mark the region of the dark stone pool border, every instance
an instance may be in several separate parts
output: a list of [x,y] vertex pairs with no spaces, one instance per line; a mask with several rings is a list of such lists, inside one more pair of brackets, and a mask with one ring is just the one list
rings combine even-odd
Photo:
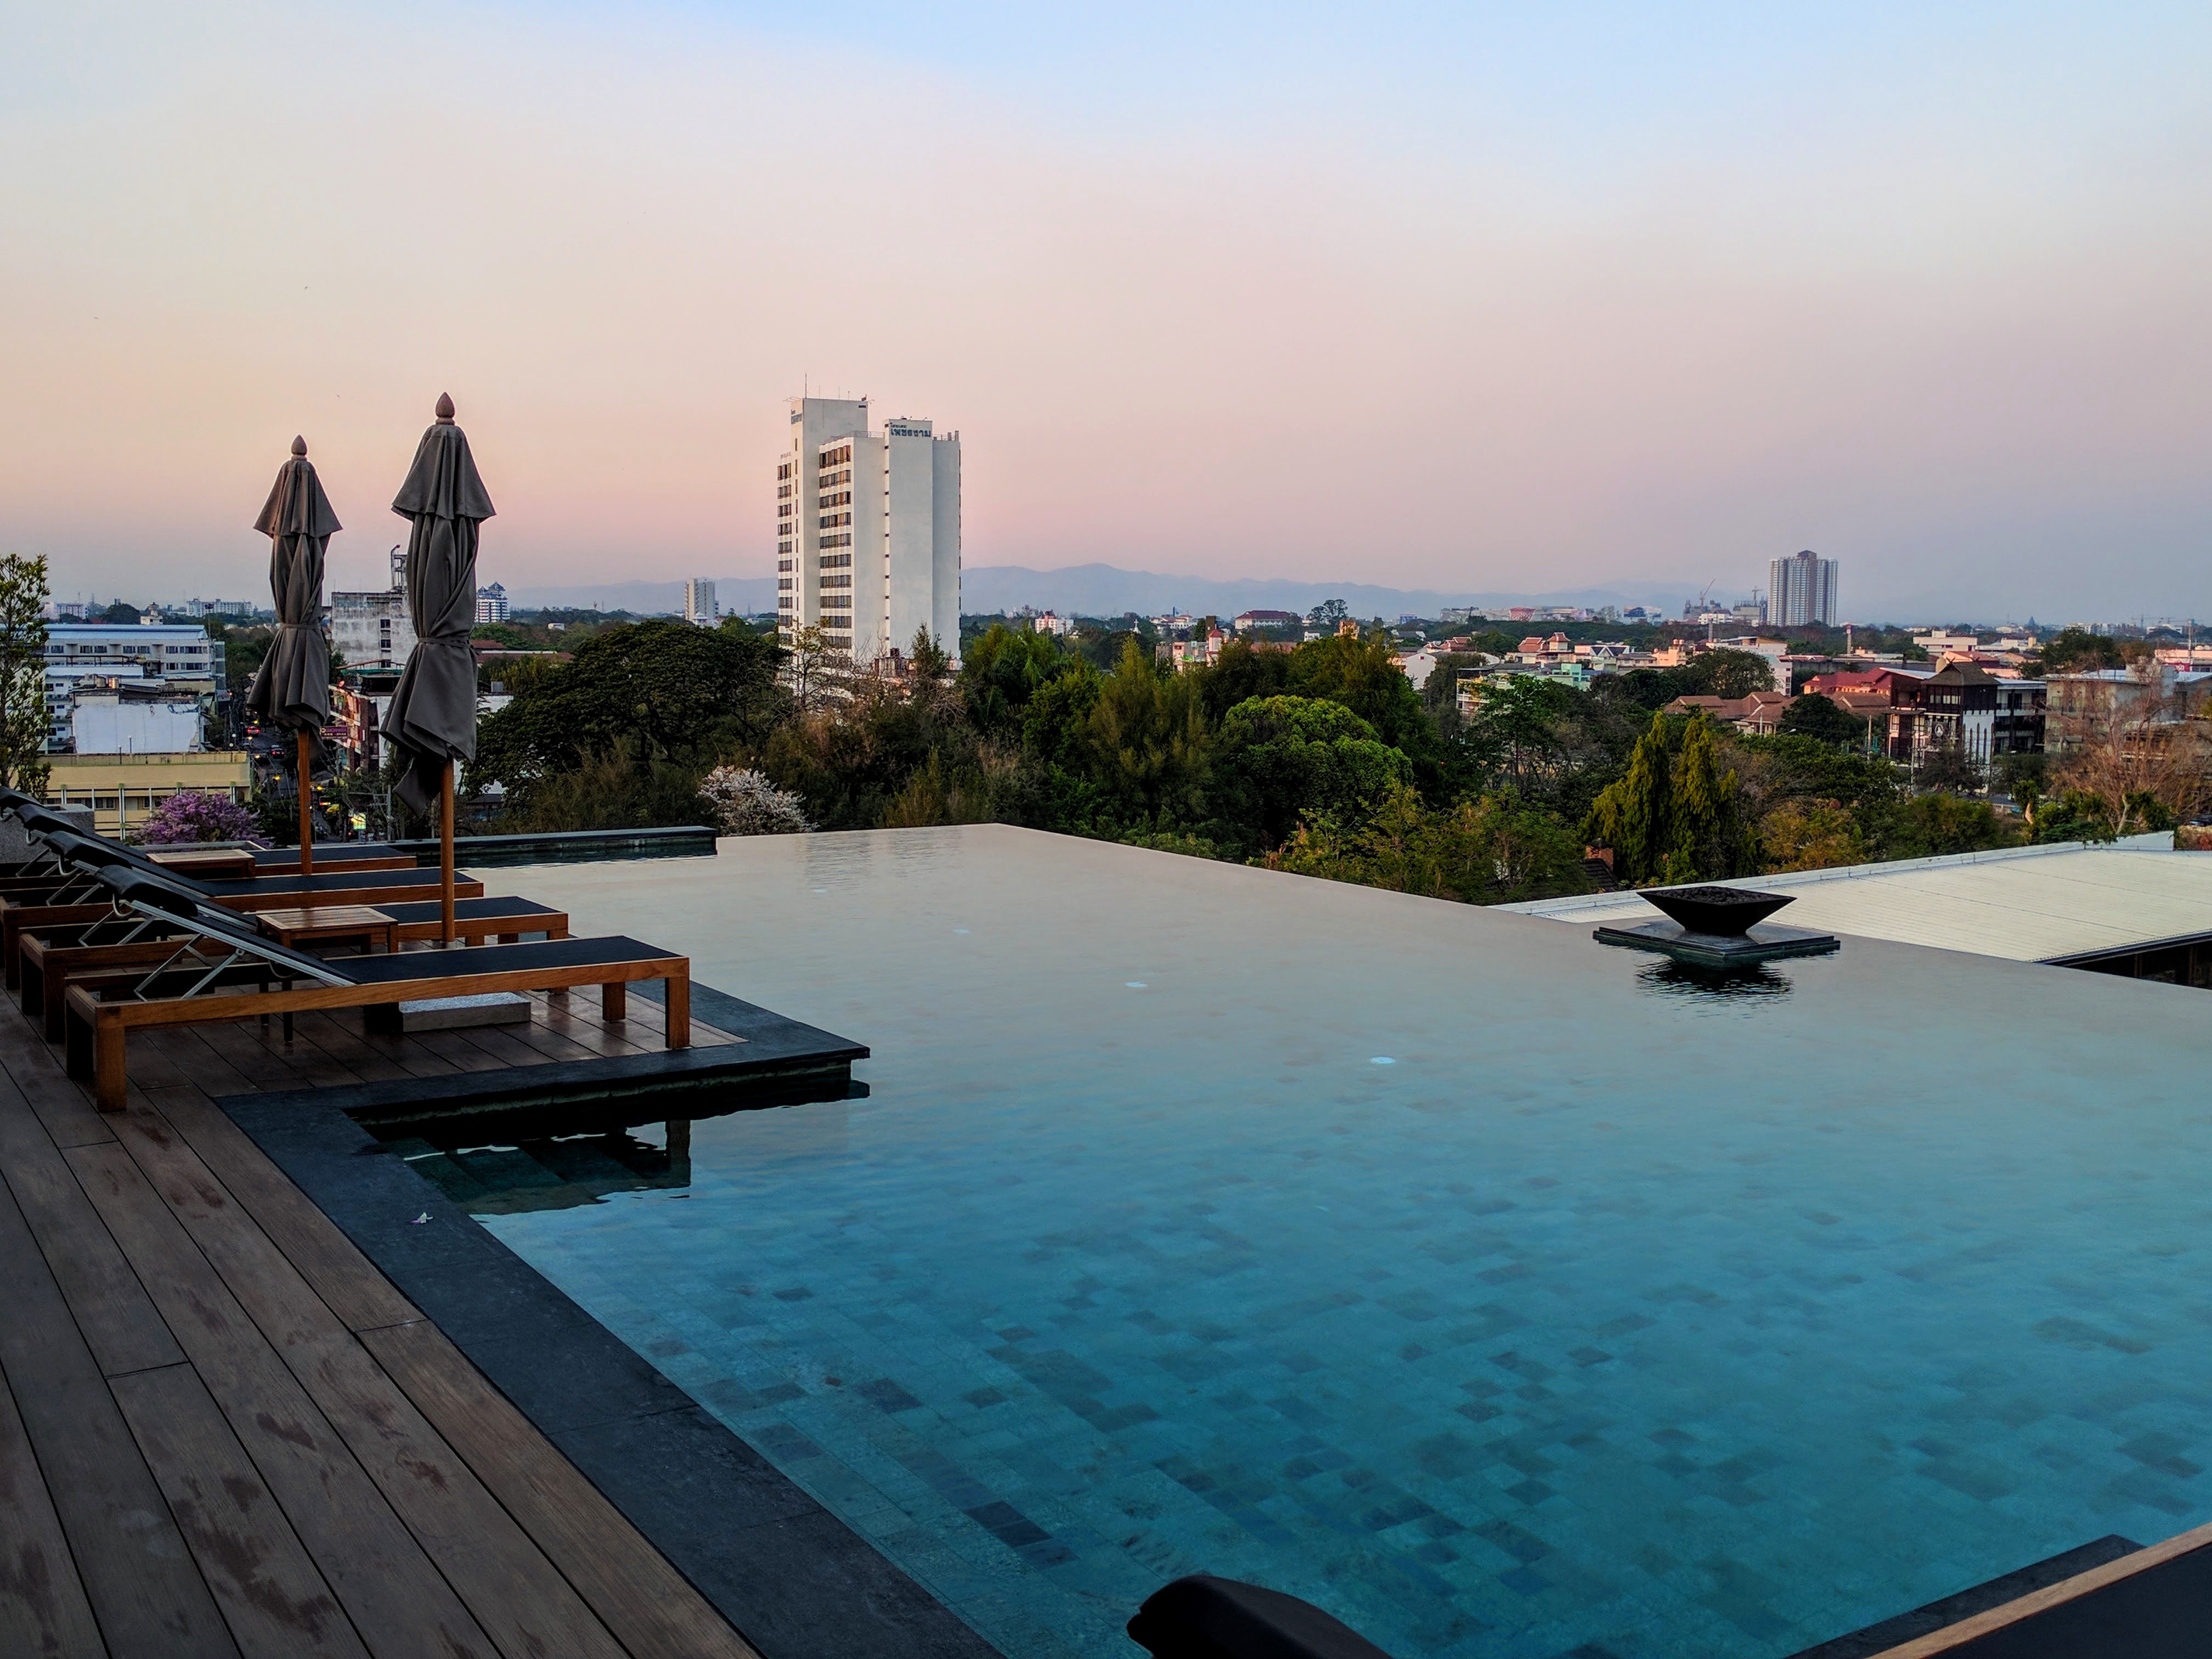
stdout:
[[216,1103],[730,1620],[769,1659],[996,1659],[997,1650],[379,1141],[355,1114],[392,1123],[459,1112],[574,1109],[583,1101],[684,1088],[749,1091],[769,1106],[807,1077],[819,1084],[868,1052],[861,1046],[695,983],[692,1006],[698,1019],[748,1040],[741,1059],[725,1048],[334,1089],[228,1096]]

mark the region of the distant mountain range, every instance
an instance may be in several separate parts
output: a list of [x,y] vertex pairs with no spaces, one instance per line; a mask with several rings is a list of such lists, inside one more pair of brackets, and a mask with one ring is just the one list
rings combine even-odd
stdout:
[[1470,590],[1408,590],[1353,581],[1316,581],[1266,578],[1207,579],[1090,564],[1048,570],[1014,567],[970,568],[963,572],[963,611],[973,615],[1022,609],[1024,605],[1085,615],[1155,614],[1168,611],[1228,617],[1252,608],[1306,613],[1329,599],[1340,599],[1358,617],[1434,617],[1448,606],[1569,605],[1587,607],[1661,605],[1674,610],[1698,591],[1692,584],[1640,582],[1529,593]]
[[[1482,590],[1408,590],[1358,582],[1322,582],[1265,578],[1213,579],[1125,569],[1097,563],[1048,570],[1016,567],[968,567],[963,573],[963,612],[972,615],[1017,611],[1024,607],[1085,616],[1152,615],[1170,610],[1226,617],[1255,608],[1307,613],[1327,599],[1340,598],[1357,617],[1436,616],[1447,606],[1571,605],[1597,609],[1607,605],[1661,607],[1672,615],[1699,590],[1686,583],[1625,581],[1614,585],[1522,593]],[[680,612],[683,583],[633,581],[588,586],[509,586],[507,598],[516,607],[623,610],[642,615]],[[775,578],[715,578],[718,601],[723,611],[759,614],[775,610]]]
[[[626,611],[637,615],[680,615],[684,586],[682,581],[640,581],[566,587],[507,585],[507,600],[514,608]],[[716,577],[718,604],[726,613],[757,614],[775,610],[775,578]]]

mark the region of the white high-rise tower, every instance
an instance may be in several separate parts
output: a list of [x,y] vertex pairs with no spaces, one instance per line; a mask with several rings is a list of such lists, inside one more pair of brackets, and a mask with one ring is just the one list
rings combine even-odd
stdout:
[[1832,625],[1837,619],[1837,561],[1823,559],[1809,550],[1771,562],[1766,621],[1775,626]]
[[960,566],[960,444],[957,434],[938,435],[928,420],[893,419],[880,434],[869,433],[867,401],[802,397],[790,402],[790,447],[778,465],[776,483],[779,635],[787,645],[797,629],[818,624],[861,665],[908,651],[916,632],[924,627],[948,653],[957,655]]

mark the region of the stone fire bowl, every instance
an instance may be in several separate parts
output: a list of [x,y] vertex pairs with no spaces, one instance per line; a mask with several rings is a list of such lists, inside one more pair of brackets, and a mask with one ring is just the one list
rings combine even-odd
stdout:
[[1643,891],[1642,896],[1687,932],[1725,937],[1742,936],[1753,926],[1794,901],[1794,896],[1717,885],[1698,886]]

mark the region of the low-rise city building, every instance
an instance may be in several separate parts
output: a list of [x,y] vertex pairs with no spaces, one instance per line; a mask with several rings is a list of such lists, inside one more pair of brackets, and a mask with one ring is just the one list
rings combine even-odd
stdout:
[[1397,665],[1416,690],[1424,689],[1438,664],[1438,653],[1433,650],[1424,648],[1399,655],[1396,659]]
[[1889,713],[1887,749],[1891,759],[1917,767],[1941,750],[1957,750],[1972,766],[1984,769],[2000,756],[2043,752],[2045,744],[2046,690],[2045,683],[2000,678],[1974,662],[1954,660],[1927,677],[1911,681],[1904,696],[1893,701]]
[[199,697],[175,693],[161,682],[137,679],[112,679],[92,684],[80,682],[72,698],[69,736],[70,750],[84,756],[197,752],[205,749],[204,709]]
[[252,789],[249,757],[242,749],[194,751],[100,755],[60,754],[48,758],[49,775],[45,798],[51,805],[92,808],[98,833],[122,836],[173,793],[193,791],[216,793],[242,804]]
[[44,682],[51,725],[44,747],[49,754],[72,752],[80,742],[76,712],[81,700],[96,703],[100,710],[86,725],[87,741],[143,745],[152,732],[141,714],[105,712],[129,706],[190,704],[195,733],[205,720],[217,717],[228,701],[225,642],[211,638],[204,626],[55,623],[47,626]]
[[1158,649],[1176,672],[1186,672],[1193,667],[1213,665],[1218,662],[1225,642],[1225,637],[1218,627],[1209,630],[1202,638],[1163,641]]
[[1668,714],[1690,715],[1703,714],[1717,723],[1729,725],[1753,735],[1770,735],[1779,729],[1782,715],[1795,700],[1784,693],[1771,690],[1755,690],[1740,698],[1725,698],[1711,695],[1689,695],[1674,698],[1661,711]]

